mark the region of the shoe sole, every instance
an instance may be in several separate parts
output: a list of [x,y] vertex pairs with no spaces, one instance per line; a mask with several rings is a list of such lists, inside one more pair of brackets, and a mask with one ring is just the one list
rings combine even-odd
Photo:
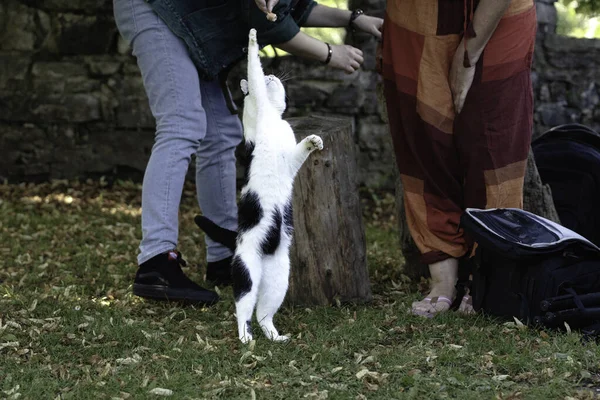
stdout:
[[166,287],[162,285],[151,285],[137,284],[133,283],[133,294],[140,297],[153,300],[167,301],[180,302],[194,304],[210,305],[214,304],[220,300],[219,296],[216,294],[204,293],[196,291],[184,289],[177,289]]

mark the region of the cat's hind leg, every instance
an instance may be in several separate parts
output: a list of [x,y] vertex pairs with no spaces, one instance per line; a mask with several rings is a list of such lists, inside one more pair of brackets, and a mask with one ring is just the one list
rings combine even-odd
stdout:
[[288,287],[290,267],[289,250],[290,239],[283,233],[282,241],[275,254],[265,257],[263,264],[263,273],[259,289],[257,306],[256,311],[256,317],[266,337],[271,340],[280,342],[289,340],[289,336],[280,335],[273,322],[274,316],[280,307],[285,297]]
[[256,304],[261,278],[261,260],[259,255],[255,252],[251,250],[241,250],[237,249],[232,262],[232,269],[233,289],[235,300],[239,339],[244,343],[247,343],[253,339],[251,324],[252,315]]

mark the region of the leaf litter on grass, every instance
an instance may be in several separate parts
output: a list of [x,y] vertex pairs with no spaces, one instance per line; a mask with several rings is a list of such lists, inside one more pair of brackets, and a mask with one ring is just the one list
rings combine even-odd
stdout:
[[[409,314],[407,309],[416,295],[417,285],[401,274],[393,197],[388,193],[363,193],[370,271],[375,297],[371,305],[303,308],[284,307],[277,316],[279,327],[296,338],[289,344],[274,344],[259,335],[248,347],[239,344],[235,330],[234,300],[230,289],[221,289],[223,301],[210,308],[184,307],[175,304],[146,302],[131,295],[131,286],[136,266],[135,254],[139,239],[140,185],[127,182],[60,182],[38,185],[0,185],[0,257],[0,394],[22,398],[136,398],[145,396],[183,398],[345,398],[391,399],[408,397],[421,398],[584,398],[600,388],[598,344],[582,345],[576,332],[567,335],[528,329],[518,320],[503,323],[479,316],[441,315],[429,321]],[[194,188],[186,186],[182,196],[180,248],[191,266],[185,270],[196,282],[202,282],[205,250],[201,233],[192,221],[197,211]]]

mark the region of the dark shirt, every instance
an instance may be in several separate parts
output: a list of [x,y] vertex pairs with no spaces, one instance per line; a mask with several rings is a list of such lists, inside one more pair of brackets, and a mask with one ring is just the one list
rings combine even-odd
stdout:
[[214,79],[244,57],[247,50],[249,29],[256,28],[259,45],[263,46],[287,42],[296,35],[317,3],[312,0],[280,0],[272,11],[278,16],[275,22],[269,21],[253,0],[146,0],[160,17],[175,34],[184,40],[202,79],[209,80]]

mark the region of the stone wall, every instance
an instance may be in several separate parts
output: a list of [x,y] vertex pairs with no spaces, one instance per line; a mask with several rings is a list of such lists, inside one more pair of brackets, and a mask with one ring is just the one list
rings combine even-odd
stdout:
[[13,181],[35,181],[56,178],[70,178],[132,172],[139,176],[146,163],[152,143],[153,118],[149,112],[139,73],[127,47],[120,43],[112,15],[112,2],[108,0],[3,0],[0,4],[0,147],[2,154],[0,161],[0,176]]
[[[140,179],[152,146],[154,125],[137,67],[128,47],[120,38],[114,24],[110,0],[3,0],[0,4],[0,152],[0,178],[12,181],[37,181],[58,178],[94,177],[109,175]],[[347,40],[360,46],[366,54],[364,68],[359,72],[349,75],[329,69],[317,63],[286,57],[269,60],[267,68],[293,77],[287,83],[289,102],[288,117],[318,113],[351,116],[354,120],[354,134],[359,149],[360,181],[372,187],[393,187],[393,155],[390,150],[390,140],[376,93],[379,77],[374,71],[374,53],[376,41],[364,35],[350,34]],[[559,37],[553,34],[557,19],[551,0],[539,0],[538,5],[539,28],[534,74],[536,105],[536,133],[563,122],[578,121],[600,129],[599,82],[600,42]],[[367,12],[382,16],[385,0],[352,0],[350,6],[363,8]],[[243,64],[231,73],[231,85],[236,101],[241,102],[242,97],[237,84],[243,73]]]
[[[554,126],[566,123],[576,122],[587,125],[600,132],[600,40],[570,38],[553,34],[556,24],[556,14],[552,17],[554,8],[547,12],[539,12],[551,4],[538,4],[538,18],[540,22],[532,75],[535,97],[535,111],[534,120],[535,124],[534,137]],[[539,18],[549,18],[548,23]],[[547,3],[553,3],[553,0],[543,0]]]

